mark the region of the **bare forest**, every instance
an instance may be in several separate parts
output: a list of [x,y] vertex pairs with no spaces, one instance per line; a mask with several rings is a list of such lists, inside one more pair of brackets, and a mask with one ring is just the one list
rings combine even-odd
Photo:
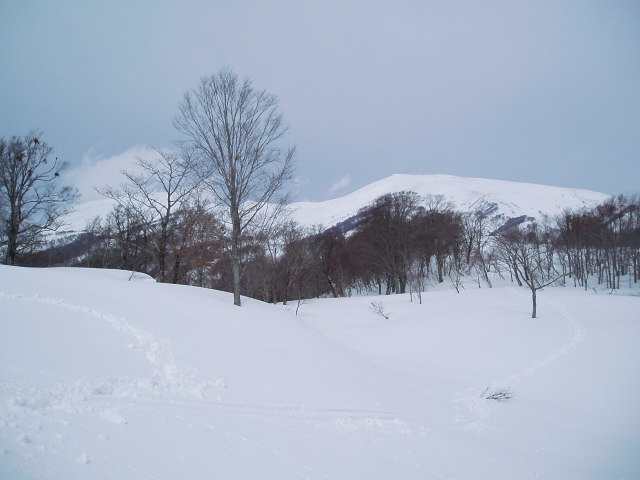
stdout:
[[[245,231],[239,238],[242,295],[273,303],[283,303],[321,297],[338,297],[369,293],[385,295],[409,293],[412,301],[422,302],[423,291],[445,281],[459,291],[464,288],[491,288],[493,278],[506,278],[531,290],[533,306],[532,317],[536,315],[536,293],[545,287],[565,285],[589,289],[597,285],[612,289],[620,288],[622,279],[636,284],[640,275],[640,204],[637,199],[620,196],[589,210],[566,212],[560,216],[540,222],[506,226],[493,223],[481,212],[460,212],[443,197],[420,198],[416,193],[403,191],[383,195],[357,213],[353,220],[354,229],[346,231],[339,227],[306,227],[287,220],[286,213],[255,230]],[[230,253],[228,229],[212,205],[195,195],[181,202],[170,212],[142,202],[136,204],[118,203],[106,218],[96,218],[71,244],[43,250],[23,257],[24,264],[111,268],[143,272],[163,282],[198,286],[232,292],[234,287],[233,265]]]

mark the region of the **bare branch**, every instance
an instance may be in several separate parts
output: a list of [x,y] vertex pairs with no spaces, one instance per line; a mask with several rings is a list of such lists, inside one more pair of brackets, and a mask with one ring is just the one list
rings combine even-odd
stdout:
[[390,317],[390,313],[386,312],[384,303],[381,301],[377,301],[379,302],[370,302],[370,304],[369,308],[370,312],[376,315],[381,316],[386,319],[388,320]]

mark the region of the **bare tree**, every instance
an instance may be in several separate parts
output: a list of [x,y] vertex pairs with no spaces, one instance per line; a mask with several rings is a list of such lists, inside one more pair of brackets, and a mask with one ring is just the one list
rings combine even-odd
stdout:
[[552,243],[548,237],[541,233],[535,224],[525,229],[516,226],[499,233],[494,238],[497,253],[500,259],[511,271],[519,285],[525,284],[531,290],[532,300],[532,318],[537,318],[537,292],[563,278],[566,274],[556,270],[554,262],[554,253]]
[[57,159],[49,161],[54,149],[40,139],[42,133],[33,131],[24,137],[13,136],[8,140],[0,139],[0,213],[2,214],[0,230],[1,245],[5,246],[4,259],[5,264],[14,265],[20,252],[38,245],[42,239],[43,232],[57,230],[62,224],[62,216],[68,212],[68,206],[77,199],[77,189],[67,186],[59,186],[58,182],[61,172],[69,165]]
[[418,219],[418,236],[424,244],[424,248],[429,249],[436,261],[438,283],[444,283],[445,259],[452,253],[453,249],[459,247],[462,231],[462,224],[461,215],[455,211],[453,203],[449,201],[442,195],[433,195],[429,194],[423,197],[425,208],[423,213]]
[[462,233],[461,237],[462,247],[464,251],[468,272],[474,276],[479,287],[481,287],[482,281],[491,288],[492,284],[488,275],[490,263],[488,257],[488,248],[492,226],[485,212],[479,211],[463,214],[461,218]]
[[205,276],[209,271],[211,266],[221,257],[222,248],[223,229],[217,218],[210,210],[207,202],[197,199],[188,205],[183,204],[175,215],[174,221],[176,228],[172,229],[173,233],[169,246],[170,260],[173,259],[171,281],[173,283],[181,283],[199,286],[203,286]]
[[286,305],[289,299],[299,299],[305,296],[304,287],[317,271],[318,257],[316,245],[310,241],[310,231],[294,222],[287,222],[279,228],[279,236],[283,244],[282,254],[278,260],[277,270],[283,305]]
[[412,237],[411,225],[414,217],[418,211],[419,197],[414,191],[402,191],[383,195],[377,198],[368,206],[361,209],[360,214],[364,217],[356,230],[358,236],[353,239],[352,244],[362,250],[364,262],[374,269],[379,269],[386,279],[387,290],[385,294],[398,293],[405,293],[408,280],[408,273],[413,260]]
[[224,69],[213,75],[202,78],[194,90],[186,93],[174,121],[175,128],[187,138],[181,144],[194,153],[201,162],[201,173],[204,187],[224,209],[230,229],[230,252],[232,260],[234,304],[241,305],[240,291],[241,283],[241,253],[240,244],[242,234],[257,221],[258,213],[268,208],[271,216],[277,216],[289,199],[287,195],[280,195],[285,184],[293,175],[295,147],[283,148],[277,143],[289,129],[279,111],[277,97],[262,90],[255,90],[251,79],[240,80],[234,72],[228,69]]
[[97,190],[103,195],[114,200],[120,205],[138,213],[141,218],[147,219],[148,223],[147,230],[155,230],[153,237],[154,245],[153,251],[157,262],[156,280],[164,283],[167,269],[166,260],[170,238],[177,225],[174,219],[176,209],[187,203],[197,190],[200,183],[195,175],[193,161],[189,155],[181,156],[169,151],[158,149],[159,158],[148,160],[137,158],[136,165],[141,168],[141,173],[133,173],[126,171],[121,171],[128,181],[120,185],[120,189],[109,186]]
[[142,272],[150,275],[153,263],[151,242],[150,219],[144,215],[149,215],[149,211],[138,211],[129,206],[117,204],[107,216],[104,232],[105,237],[113,240],[112,244],[115,263],[115,268]]
[[[339,228],[334,227],[324,230],[321,226],[317,226],[318,232],[313,236],[313,240],[316,244],[316,248],[318,259],[318,267],[326,281],[326,284],[333,298],[344,296],[347,282],[345,272],[349,267],[346,252],[346,240],[344,234]],[[317,295],[321,294],[318,290]]]

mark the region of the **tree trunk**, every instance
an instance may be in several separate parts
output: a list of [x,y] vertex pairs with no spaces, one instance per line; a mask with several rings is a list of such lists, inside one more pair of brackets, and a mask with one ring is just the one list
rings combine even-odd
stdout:
[[17,220],[16,215],[12,213],[9,221],[8,234],[8,241],[7,248],[5,256],[5,265],[16,265],[17,250],[18,244],[19,225],[19,221]]
[[[181,265],[181,255],[178,253],[176,253],[175,256],[174,266],[173,270],[173,274],[172,283],[174,284],[178,284],[179,280],[179,272]],[[162,278],[164,279],[164,274]]]
[[[169,219],[168,215],[161,221],[161,228],[160,237],[158,240],[158,249],[157,247],[158,263],[157,282],[161,283],[165,281],[166,269],[166,258],[168,234],[168,219]],[[176,283],[175,281],[172,283]]]
[[338,298],[338,296],[335,288],[329,274],[327,272],[323,272],[327,281],[327,283],[329,287],[333,298]]
[[232,261],[233,285],[234,305],[241,306],[241,297],[240,293],[241,281],[240,240],[240,229],[241,231],[240,219],[237,206],[231,208],[232,226],[232,232],[231,253]]
[[404,294],[406,293],[407,279],[403,277],[402,276],[399,280],[400,291],[396,293]]
[[5,257],[5,265],[16,265],[17,241],[17,235],[10,234],[8,240],[8,245]]
[[530,318],[536,318],[537,314],[537,304],[536,289],[533,288],[531,289],[532,293],[532,317]]
[[443,273],[444,267],[444,259],[440,255],[436,255],[438,283],[443,283],[444,281]]

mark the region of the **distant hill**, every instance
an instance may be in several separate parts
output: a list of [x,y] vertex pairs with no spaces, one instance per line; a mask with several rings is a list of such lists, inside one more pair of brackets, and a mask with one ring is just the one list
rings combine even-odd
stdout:
[[[303,225],[321,225],[328,228],[343,222],[349,223],[349,219],[357,214],[359,209],[366,206],[378,197],[387,193],[403,191],[414,191],[420,195],[444,195],[446,199],[454,203],[457,210],[467,212],[481,210],[491,217],[497,223],[503,224],[512,219],[524,216],[529,219],[539,219],[544,215],[553,216],[567,209],[578,209],[595,206],[607,200],[610,196],[606,194],[593,191],[496,180],[460,177],[445,175],[416,175],[396,174],[371,184],[339,198],[318,202],[297,202],[291,205],[292,218]],[[60,236],[73,232],[77,233],[84,230],[87,222],[97,215],[106,216],[115,203],[109,199],[102,199],[79,204],[74,211],[67,219],[68,226]]]
[[498,223],[505,223],[511,219],[522,217],[529,219],[541,219],[544,215],[553,216],[567,209],[575,210],[600,204],[611,197],[606,194],[593,191],[497,180],[469,178],[446,175],[412,175],[396,174],[371,184],[342,197],[321,202],[300,202],[292,204],[293,218],[301,224],[310,225],[322,224],[326,228],[345,222],[356,215],[359,209],[368,205],[376,198],[387,193],[403,191],[413,191],[422,196],[430,195],[444,195],[446,199],[454,203],[457,210],[465,212],[483,211]]

